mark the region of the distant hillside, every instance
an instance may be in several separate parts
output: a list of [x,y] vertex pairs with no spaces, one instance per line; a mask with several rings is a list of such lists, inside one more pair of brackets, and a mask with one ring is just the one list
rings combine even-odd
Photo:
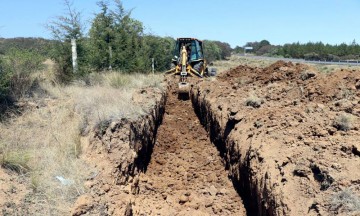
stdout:
[[6,54],[10,49],[15,48],[28,50],[35,51],[40,54],[43,55],[48,55],[50,47],[52,41],[47,39],[41,38],[30,38],[19,37],[15,38],[0,38],[0,54]]

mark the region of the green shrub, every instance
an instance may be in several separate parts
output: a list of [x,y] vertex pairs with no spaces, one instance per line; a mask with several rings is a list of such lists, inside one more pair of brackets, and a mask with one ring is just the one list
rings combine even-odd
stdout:
[[9,88],[9,75],[5,70],[4,66],[4,62],[1,56],[0,57],[0,100],[2,100],[7,96]]
[[0,166],[6,169],[19,173],[25,173],[29,171],[30,169],[29,165],[28,164],[30,158],[28,153],[20,152],[4,152],[2,155],[1,159],[0,157]]
[[8,53],[4,58],[1,64],[1,73],[2,75],[0,79],[0,96],[4,97],[9,96],[13,99],[18,99],[24,96],[28,92],[32,85],[34,80],[32,74],[37,71],[41,69],[44,58],[40,55],[34,52],[23,50],[15,49],[11,49]]

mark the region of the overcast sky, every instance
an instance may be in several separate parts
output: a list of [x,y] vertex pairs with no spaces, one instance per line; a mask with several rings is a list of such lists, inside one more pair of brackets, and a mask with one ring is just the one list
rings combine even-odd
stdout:
[[[233,47],[237,45],[243,46],[246,42],[267,39],[273,44],[280,44],[296,42],[320,41],[332,44],[349,43],[354,40],[360,43],[360,0],[300,0],[296,1],[286,0],[251,0],[246,1],[238,0],[122,0],[126,9],[134,9],[131,16],[143,22],[147,32],[162,36],[183,37],[196,37],[200,39],[218,40],[230,43]],[[62,0],[0,0],[1,4],[0,11],[0,37],[39,37],[50,38],[49,32],[43,26],[50,20],[64,12]],[[75,8],[82,12],[84,21],[90,25],[90,21],[95,12],[99,11],[96,4],[97,0],[73,0]]]

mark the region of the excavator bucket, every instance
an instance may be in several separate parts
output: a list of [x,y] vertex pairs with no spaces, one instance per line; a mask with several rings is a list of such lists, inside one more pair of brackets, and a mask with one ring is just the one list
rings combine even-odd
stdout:
[[190,84],[186,82],[179,82],[178,85],[178,95],[179,99],[181,99],[185,100],[189,99],[190,89]]
[[190,88],[190,87],[189,83],[185,82],[180,82],[178,85],[178,93],[181,94],[189,94]]

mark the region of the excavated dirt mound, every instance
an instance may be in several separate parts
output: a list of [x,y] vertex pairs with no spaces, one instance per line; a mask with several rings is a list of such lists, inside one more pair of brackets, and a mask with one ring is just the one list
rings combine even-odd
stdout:
[[214,81],[204,81],[195,86],[192,91],[192,99],[202,123],[208,130],[213,141],[218,144],[234,182],[239,184],[242,195],[251,197],[246,202],[249,209],[257,215],[329,215],[333,214],[352,215],[360,215],[360,159],[359,146],[360,134],[359,130],[360,104],[360,71],[340,70],[330,74],[323,74],[306,65],[289,63],[280,61],[264,69],[241,66],[223,73]]

